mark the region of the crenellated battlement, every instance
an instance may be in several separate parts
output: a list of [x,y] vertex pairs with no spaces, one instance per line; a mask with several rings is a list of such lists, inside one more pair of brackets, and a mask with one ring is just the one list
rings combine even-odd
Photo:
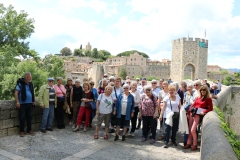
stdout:
[[203,42],[208,43],[208,40],[206,39],[201,38],[197,38],[187,37],[189,38],[184,37],[182,38],[173,40],[172,42],[175,43],[188,42],[195,42],[193,41],[198,42]]

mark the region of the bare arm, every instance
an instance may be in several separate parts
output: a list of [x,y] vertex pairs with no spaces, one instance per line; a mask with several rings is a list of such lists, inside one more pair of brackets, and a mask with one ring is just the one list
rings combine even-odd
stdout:
[[18,95],[19,91],[15,90],[14,97],[15,97],[16,105],[17,108],[20,108],[19,98]]

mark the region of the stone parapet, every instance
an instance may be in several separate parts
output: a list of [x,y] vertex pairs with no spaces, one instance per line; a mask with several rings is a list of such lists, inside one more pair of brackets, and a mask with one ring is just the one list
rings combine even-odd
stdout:
[[[4,100],[0,101],[0,137],[10,136],[11,135],[18,134],[19,132],[19,117],[18,110],[15,105],[15,101],[11,100]],[[33,108],[32,117],[32,129],[33,131],[37,131],[40,130],[40,126],[42,117],[42,111],[43,111],[38,104],[37,102],[36,105],[37,103],[36,107]],[[65,123],[66,125],[68,121],[67,114],[65,114],[65,119],[64,117]],[[26,123],[25,121],[25,125],[26,127]],[[55,123],[54,121],[54,125],[55,127]]]

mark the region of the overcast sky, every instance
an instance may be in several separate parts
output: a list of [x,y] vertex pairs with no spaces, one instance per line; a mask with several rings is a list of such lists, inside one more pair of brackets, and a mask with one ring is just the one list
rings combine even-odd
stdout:
[[5,6],[12,4],[16,10],[24,10],[28,13],[30,17],[35,19],[35,31],[29,40],[31,49],[35,49],[39,53],[41,57],[49,53],[57,54],[64,46],[69,47],[73,50],[82,44],[84,49],[87,43],[90,42],[93,48],[104,49],[115,55],[123,51],[135,49],[144,52],[149,55],[151,59],[158,60],[165,58],[171,59],[171,40],[178,39],[184,37],[194,37],[205,38],[204,32],[206,28],[206,37],[209,41],[209,47],[208,64],[213,65],[218,65],[224,68],[240,68],[240,0],[169,0],[165,1],[161,0],[116,0],[115,2],[112,0],[3,0]]

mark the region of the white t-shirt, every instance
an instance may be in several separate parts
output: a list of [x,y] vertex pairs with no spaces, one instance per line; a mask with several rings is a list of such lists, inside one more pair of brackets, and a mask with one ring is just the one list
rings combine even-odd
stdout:
[[113,99],[111,95],[110,96],[106,96],[103,92],[103,94],[100,94],[98,97],[99,102],[100,100],[99,108],[99,112],[102,114],[108,114],[112,112],[112,109]]
[[[171,99],[171,105],[170,103],[170,99],[168,94],[166,97],[164,97],[163,101],[166,102],[166,106],[165,111],[166,114],[164,114],[164,118],[166,118],[166,115],[170,113],[171,111],[174,112],[179,112],[179,108],[178,108],[180,101],[180,97],[178,96],[177,95],[175,101],[172,101]],[[171,107],[172,105],[172,109]]]
[[130,92],[134,97],[134,101],[135,107],[139,106],[140,101],[141,97],[140,98],[140,93],[137,89],[135,92],[130,91]]
[[122,115],[126,115],[126,111],[127,107],[128,96],[123,95],[122,102],[121,116]]
[[[116,91],[116,95],[115,92],[114,88],[113,86],[112,97],[115,99],[117,99],[118,96],[119,98],[119,96],[123,91],[122,87],[119,87],[117,90],[115,87]],[[117,97],[116,96],[117,93]]]

